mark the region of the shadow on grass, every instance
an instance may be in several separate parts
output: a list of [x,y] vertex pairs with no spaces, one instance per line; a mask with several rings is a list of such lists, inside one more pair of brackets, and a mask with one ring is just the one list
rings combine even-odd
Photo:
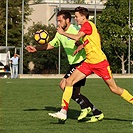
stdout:
[[[24,111],[43,111],[56,112],[60,110],[60,108],[47,106],[43,108],[38,109],[40,108],[36,109],[38,108],[27,109],[22,110]],[[71,119],[77,119],[78,115],[79,117],[80,111],[72,109],[69,109],[68,112],[68,118]]]
[[[60,108],[47,106],[46,107],[38,109],[37,108],[27,109],[22,110],[24,111],[43,111],[56,112],[60,110]],[[69,109],[68,112],[68,118],[71,119],[77,119],[78,115],[79,117],[80,111],[79,109],[79,111],[74,109]],[[127,119],[115,118],[106,118],[106,117],[102,120],[115,121],[119,121],[132,122],[133,120],[129,119],[131,120]],[[89,120],[89,118],[87,118],[92,116],[90,113],[89,116],[84,119],[81,121],[79,122],[85,122]],[[57,124],[61,124],[59,123],[54,123]]]
[[123,121],[128,122],[132,122],[133,120],[129,119],[131,120],[127,119],[123,119],[117,118],[104,118],[104,120],[115,121]]
[[30,109],[25,109],[22,111],[44,111],[46,109],[39,109],[34,108]]

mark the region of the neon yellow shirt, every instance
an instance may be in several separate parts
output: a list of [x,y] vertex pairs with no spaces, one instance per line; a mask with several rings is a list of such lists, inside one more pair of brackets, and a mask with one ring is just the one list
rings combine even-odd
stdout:
[[[86,55],[84,50],[83,48],[80,52],[73,56],[73,52],[77,49],[77,46],[75,46],[75,40],[73,40],[67,37],[62,35],[57,32],[53,40],[49,42],[50,45],[56,47],[60,47],[58,46],[62,45],[67,55],[68,61],[70,65],[78,63],[85,59],[85,55]],[[77,34],[79,31],[79,27],[76,26],[71,24],[66,32],[67,33]]]
[[85,47],[84,47],[86,54],[86,58],[85,62],[92,63],[90,64],[95,64],[100,62],[104,60],[106,60],[106,56],[102,50],[101,47],[101,43],[100,36],[95,25],[95,24],[90,21],[86,22],[85,22],[82,26],[80,30],[81,31],[85,33],[86,34],[84,38],[83,37],[84,44],[85,42]]

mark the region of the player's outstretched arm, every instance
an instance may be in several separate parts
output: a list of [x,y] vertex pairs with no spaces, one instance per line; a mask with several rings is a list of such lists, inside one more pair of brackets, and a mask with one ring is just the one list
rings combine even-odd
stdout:
[[36,48],[30,45],[28,45],[28,47],[27,45],[25,49],[29,52],[36,52],[37,51]]
[[27,45],[25,49],[29,52],[33,52],[40,51],[49,50],[54,48],[54,46],[53,46],[48,43],[49,44],[46,44],[38,46],[35,47],[30,45],[28,47]]

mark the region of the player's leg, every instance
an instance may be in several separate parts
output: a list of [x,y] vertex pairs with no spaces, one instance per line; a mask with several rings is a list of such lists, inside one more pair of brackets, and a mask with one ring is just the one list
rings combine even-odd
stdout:
[[92,109],[90,109],[94,106],[93,105],[86,97],[81,94],[80,93],[80,88],[82,87],[78,87],[74,86],[73,89],[72,99],[79,104],[81,108],[81,112],[78,118],[78,120],[82,120],[84,118],[90,113]]
[[[79,104],[82,110],[89,107],[92,108],[88,110],[94,109],[93,108],[94,105],[85,97],[85,96],[80,93],[80,90],[81,86],[84,86],[86,81],[86,78],[83,79],[75,84],[74,87],[72,97],[73,100]],[[70,70],[64,77],[61,81],[60,84],[60,88],[64,91],[66,84],[66,80],[69,76],[67,75],[71,75],[70,72],[71,71],[72,73],[72,70]]]
[[64,91],[66,84],[66,78],[63,78],[60,83],[60,85],[59,85],[62,90]]
[[[84,96],[80,94],[80,89],[82,84],[85,84],[85,80],[84,80],[80,83],[79,81],[79,83],[74,85],[72,97],[71,98],[80,105],[81,109],[81,113],[79,117],[78,116],[78,120],[80,120],[84,118],[90,113],[92,106],[93,108],[93,104],[91,104],[89,100]],[[60,86],[62,90],[64,90],[66,85],[66,78],[63,78],[60,83]],[[67,77],[68,79],[68,76]]]
[[[79,122],[80,121],[83,119],[91,112],[93,113],[93,115],[90,119],[89,122],[97,122],[98,120],[102,120],[104,117],[103,113],[99,110],[90,102],[88,98],[87,98],[83,95],[80,93],[80,88],[79,87],[75,87],[75,85],[73,89],[73,93],[72,97],[78,102],[81,107],[81,112],[78,118]],[[97,119],[98,117],[100,119]],[[96,116],[97,118],[95,118]]]
[[[86,79],[84,79],[75,84],[73,90],[72,99],[80,105],[81,109],[81,113],[79,117],[78,116],[78,120],[80,120],[86,117],[90,112],[93,108],[94,105],[84,96],[81,94],[80,95],[80,91],[81,85],[84,86]],[[63,78],[60,83],[60,87],[63,91],[66,85],[66,78]],[[66,75],[64,76],[68,78],[68,76]]]
[[[80,105],[81,109],[84,109],[89,107],[93,108],[93,104],[84,96],[80,93],[81,84],[83,86],[85,83],[85,78],[83,81],[82,79],[80,83],[80,81],[74,85],[73,90],[72,99]],[[60,83],[60,88],[64,91],[66,84],[66,78],[63,78]]]
[[116,84],[112,76],[112,75],[109,64],[107,60],[106,60],[102,62],[101,62],[96,66],[97,70],[93,67],[95,69],[93,69],[95,73],[99,75],[99,76],[103,78],[103,79],[110,89],[111,91],[112,92],[120,96],[128,102],[132,104],[133,104],[133,96],[125,89],[121,88],[118,86]]
[[73,85],[77,82],[86,77],[86,75],[81,72],[80,71],[76,69],[71,75],[71,76],[67,78],[66,82],[66,86],[64,92],[63,91],[62,101],[62,105],[61,103],[62,108],[60,112],[66,114],[67,114],[69,103],[73,93]]
[[[71,76],[67,78],[67,82],[64,93],[63,92],[62,103],[62,110],[61,108],[60,112],[54,113],[49,113],[49,115],[54,117],[60,119],[66,120],[67,116],[67,112],[70,99],[72,95],[73,90],[73,86],[76,82],[80,81],[80,80],[85,78],[87,74],[89,75],[90,73],[91,75],[91,70],[88,70],[87,65],[87,63],[84,63],[80,68],[80,72],[79,70],[76,69],[72,74]],[[95,122],[101,119],[103,119],[104,115],[103,114],[99,116],[98,116],[97,120],[96,117],[92,117],[95,119],[91,119],[90,122]],[[81,72],[81,71],[85,71],[84,70],[89,73],[85,74]],[[65,115],[66,117],[63,116]]]
[[[74,100],[79,104],[81,108],[81,112],[78,118],[79,121],[83,119],[91,112],[92,112],[94,116],[93,116],[92,118],[91,116],[91,121],[89,122],[96,122],[99,120],[97,119],[94,120],[94,119],[93,117],[101,117],[100,119],[103,119],[104,116],[102,112],[95,107],[90,101],[89,99],[80,93],[80,90],[81,86],[84,86],[86,81],[86,78],[83,79],[79,81],[75,84],[74,83],[73,90],[73,94],[72,96],[73,100]],[[93,119],[93,121],[92,120]]]
[[133,104],[133,96],[125,89],[121,88],[118,86],[116,84],[113,78],[112,78],[108,80],[105,80],[106,85],[107,84],[111,91],[112,92],[120,96],[128,102],[132,104]]
[[[67,78],[66,82],[66,86],[65,89],[63,93],[62,99],[62,103],[61,105],[62,107],[60,111],[56,113],[49,113],[49,115],[55,118],[57,118],[61,120],[64,120],[64,122],[67,118],[67,113],[70,100],[72,96],[73,90],[73,82],[75,83],[82,79],[86,77],[86,75],[82,73],[78,70],[76,69],[72,74],[71,76]],[[68,79],[68,83],[67,81]]]

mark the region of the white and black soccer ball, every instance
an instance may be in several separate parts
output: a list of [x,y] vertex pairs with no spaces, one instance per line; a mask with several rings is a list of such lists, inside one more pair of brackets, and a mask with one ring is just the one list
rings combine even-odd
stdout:
[[37,43],[42,45],[43,44],[47,43],[49,39],[49,36],[47,31],[45,30],[39,30],[38,32],[37,30],[34,36],[34,38]]

